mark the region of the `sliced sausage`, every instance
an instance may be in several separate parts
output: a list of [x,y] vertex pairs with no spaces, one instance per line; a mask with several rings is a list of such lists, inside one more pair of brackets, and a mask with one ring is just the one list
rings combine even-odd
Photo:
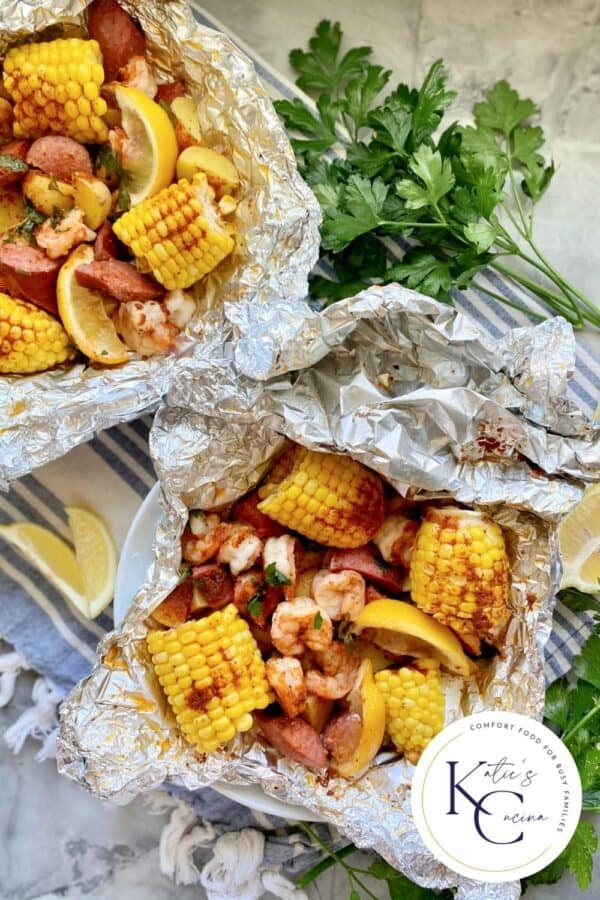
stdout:
[[15,297],[27,300],[53,313],[57,314],[56,283],[63,259],[51,260],[38,248],[21,245],[0,245],[0,277],[7,288],[7,292]]
[[125,254],[124,246],[122,244],[114,233],[110,222],[106,220],[99,229],[94,244],[94,257],[96,261],[101,261],[122,258]]
[[115,0],[93,0],[88,9],[88,27],[89,37],[98,41],[102,55],[106,82],[117,78],[119,71],[129,60],[133,56],[145,54],[145,39],[143,34],[128,15]]
[[[283,592],[281,588],[266,584],[262,570],[252,569],[238,575],[235,580],[233,601],[241,614],[255,622],[259,627],[264,628],[279,603],[283,598]],[[248,609],[248,604],[254,597],[260,601],[260,608],[258,612],[254,612]]]
[[27,154],[26,161],[29,165],[39,169],[45,173],[65,181],[70,182],[75,173],[93,175],[93,167],[90,155],[84,146],[71,138],[58,135],[51,135],[36,139],[32,144]]
[[185,622],[188,618],[193,589],[191,578],[188,578],[175,587],[175,588],[152,614],[153,618],[167,627],[173,627]]
[[325,748],[334,762],[341,764],[351,759],[359,745],[362,733],[362,719],[358,713],[344,712],[330,721],[323,732],[322,741]]
[[112,259],[106,259],[83,265],[77,268],[75,274],[79,284],[91,290],[103,292],[108,294],[123,302],[136,301],[143,302],[162,298],[165,292],[163,287],[150,276],[140,273],[131,265],[123,261]]
[[215,564],[196,565],[192,570],[192,579],[194,587],[194,601],[200,605],[204,604],[213,609],[220,609],[232,602],[234,595],[234,587],[232,575],[224,568]]
[[249,525],[253,528],[259,537],[264,540],[270,537],[275,537],[280,536],[285,533],[285,528],[267,516],[257,508],[260,499],[256,490],[237,502],[234,506],[232,512],[232,519]]
[[301,718],[274,717],[262,711],[254,711],[253,715],[266,739],[271,745],[285,756],[309,768],[320,769],[327,766],[327,757],[320,737],[308,722]]
[[[30,141],[18,139],[8,142],[0,147],[0,154],[10,156],[23,163],[25,163],[30,144]],[[0,187],[17,181],[25,175],[27,169],[22,167],[21,171],[16,171],[9,166],[0,166]]]
[[159,84],[157,88],[157,92],[154,99],[158,103],[162,100],[170,105],[175,98],[185,95],[187,90],[185,82],[181,81],[175,81],[164,84]]
[[365,601],[366,604],[370,603],[378,599],[385,599],[388,595],[373,585],[369,584],[366,586]]
[[392,594],[397,594],[403,592],[404,577],[400,570],[384,562],[372,545],[365,545],[359,548],[334,550],[329,563],[330,570],[336,572],[348,569],[358,572],[366,579],[373,582],[378,586]]

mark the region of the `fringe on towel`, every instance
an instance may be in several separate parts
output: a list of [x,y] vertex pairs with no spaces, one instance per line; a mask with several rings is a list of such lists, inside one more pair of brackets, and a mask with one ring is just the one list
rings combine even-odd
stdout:
[[4,741],[15,754],[19,753],[28,737],[32,737],[42,742],[42,747],[36,755],[36,760],[41,761],[55,756],[55,748],[58,729],[58,717],[57,708],[59,703],[63,699],[63,695],[44,678],[40,677],[34,683],[32,694],[33,705],[24,711],[19,717],[4,733]]
[[[169,822],[164,828],[160,838],[159,853],[161,872],[171,878],[179,885],[189,885],[200,883],[206,891],[207,900],[258,900],[267,890],[281,900],[307,900],[307,895],[278,871],[262,867],[264,852],[265,837],[262,832],[247,827],[237,832],[228,832],[217,838],[214,828],[208,823],[198,823],[194,809],[183,801],[173,798],[168,802],[163,795],[148,800],[153,812],[163,812],[174,806]],[[212,845],[213,855],[200,872],[193,859],[194,852],[200,848],[207,848]]]
[[0,655],[0,708],[5,707],[13,699],[17,678],[21,671],[28,668],[27,663],[18,652],[12,651]]

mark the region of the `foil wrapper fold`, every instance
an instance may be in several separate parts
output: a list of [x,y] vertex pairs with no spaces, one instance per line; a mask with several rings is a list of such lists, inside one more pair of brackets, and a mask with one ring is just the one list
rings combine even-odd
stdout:
[[[185,1],[120,0],[122,7],[139,21],[146,35],[148,57],[160,81],[184,79],[192,91],[206,145],[228,150],[241,178],[236,216],[237,238],[234,253],[196,287],[199,312],[178,339],[174,351],[149,359],[136,358],[114,369],[79,364],[33,376],[0,376],[0,486],[63,454],[77,444],[89,440],[96,431],[136,417],[154,407],[177,377],[181,368],[197,350],[209,321],[220,322],[231,307],[238,341],[247,339],[244,322],[251,319],[235,307],[268,305],[275,296],[284,311],[289,306],[301,311],[307,290],[307,276],[318,255],[320,211],[315,198],[299,176],[289,142],[251,61],[226,35],[198,25]],[[4,0],[0,10],[0,53],[34,35],[47,39],[63,36],[82,36],[87,3],[80,0],[62,0],[41,3],[30,0]]]
[[[163,520],[156,533],[154,563],[120,630],[101,642],[99,664],[63,705],[58,757],[60,769],[99,796],[122,802],[169,779],[192,790],[217,782],[260,784],[267,793],[306,807],[331,821],[360,847],[370,847],[418,883],[434,888],[457,886],[460,900],[518,897],[518,884],[484,885],[457,876],[429,854],[415,829],[410,809],[411,766],[390,753],[381,754],[362,777],[321,779],[267,747],[251,732],[237,738],[224,750],[200,760],[178,732],[148,666],[145,638],[147,617],[177,583],[181,534],[190,508],[228,504],[257,484],[287,438],[314,449],[347,453],[377,471],[402,494],[421,500],[450,497],[484,510],[504,528],[511,562],[513,615],[500,654],[481,664],[477,675],[465,682],[460,705],[463,715],[492,708],[515,711],[540,719],[544,700],[543,648],[551,629],[553,601],[561,576],[554,527],[579,499],[586,482],[600,479],[600,435],[566,399],[566,385],[573,366],[574,339],[569,325],[557,319],[511,333],[501,342],[491,343],[469,318],[420,295],[392,285],[370,289],[319,314],[305,315],[294,336],[291,318],[279,319],[275,308],[245,308],[252,321],[254,350],[236,340],[234,323],[224,322],[207,335],[200,360],[184,369],[154,421],[150,445],[162,486]],[[255,379],[275,367],[280,372],[264,382]],[[276,361],[271,351],[279,339],[281,347]]]

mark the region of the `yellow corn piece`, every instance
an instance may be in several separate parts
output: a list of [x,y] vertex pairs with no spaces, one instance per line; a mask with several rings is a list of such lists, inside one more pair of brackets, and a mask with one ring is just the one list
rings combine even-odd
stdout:
[[499,640],[510,617],[509,599],[509,568],[503,532],[497,524],[478,512],[453,507],[430,508],[417,534],[410,567],[411,597],[417,606],[454,630],[471,653],[479,654],[481,639],[493,645]]
[[259,490],[260,502],[257,507],[269,517],[311,539],[329,546],[344,548],[358,547],[368,542],[381,525],[384,515],[383,485],[378,475],[347,456],[315,452],[295,445],[280,458]]
[[74,358],[75,352],[63,327],[56,319],[43,310],[30,303],[0,293],[0,373],[11,374],[24,374],[44,371],[58,364]]
[[241,619],[235,606],[231,604],[199,620],[191,620],[169,630],[153,630],[148,633],[147,643],[155,672],[185,738],[201,752],[209,753],[231,740],[235,734],[249,730],[253,723],[251,710],[264,708],[274,699],[265,675],[264,663],[247,623]]
[[212,270],[233,250],[234,241],[221,221],[214,200],[214,191],[208,184],[205,172],[197,172],[191,180],[182,179],[132,208],[115,222],[113,228],[118,238],[130,248],[134,255],[149,266],[155,278],[168,290],[188,288]]
[[38,43],[29,43],[9,50],[4,60],[3,73],[4,86],[14,103],[14,115],[13,132],[15,137],[34,138],[50,133],[65,135],[84,143],[100,143],[108,140],[108,128],[102,118],[107,110],[107,103],[100,95],[100,87],[104,80],[101,52],[97,41],[71,38]]
[[445,718],[445,699],[439,665],[436,660],[423,658],[410,665],[392,670],[388,669],[379,671],[375,674],[375,682],[385,700],[386,712],[386,729],[396,748],[412,763],[416,764],[422,752],[436,734],[442,730]]

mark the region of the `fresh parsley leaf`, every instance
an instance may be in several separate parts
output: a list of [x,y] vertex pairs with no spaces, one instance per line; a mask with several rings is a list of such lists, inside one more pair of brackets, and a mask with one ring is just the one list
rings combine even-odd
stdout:
[[312,628],[316,630],[320,630],[322,625],[323,620],[322,615],[320,611],[315,614],[312,625]]
[[467,240],[475,245],[478,252],[485,252],[490,248],[501,234],[501,232],[497,225],[490,222],[480,222],[478,223],[470,223],[464,228],[464,233]]
[[258,618],[261,613],[263,605],[263,596],[259,593],[257,593],[251,597],[247,603],[247,610],[253,617]]
[[117,155],[109,145],[102,145],[97,152],[96,160],[96,164],[104,169],[107,175],[114,174],[119,176],[123,174],[123,170]]
[[0,169],[6,172],[23,173],[28,171],[29,167],[24,161],[14,155],[0,152]]
[[475,105],[474,110],[475,119],[478,125],[493,129],[506,135],[511,134],[515,128],[533,115],[538,111],[532,100],[520,98],[518,92],[509,86],[508,81],[502,80],[497,83],[487,92],[485,100]]
[[382,859],[376,859],[369,867],[368,872],[370,876],[379,880],[387,881],[390,900],[441,900],[446,897],[451,897],[452,893],[448,891],[436,892],[418,885],[411,881],[407,877],[400,873]]
[[354,296],[362,290],[369,286],[369,281],[335,281],[318,275],[310,277],[310,290],[311,296],[322,301],[321,306],[324,309],[332,303],[348,297]]
[[569,717],[570,705],[570,694],[572,693],[563,679],[560,679],[549,685],[546,691],[545,700],[544,717],[559,728],[562,732],[566,730]]
[[[311,151],[322,152],[332,146],[337,140],[336,128],[340,107],[327,96],[323,95],[317,101],[317,115],[305,104],[299,99],[275,101],[276,110],[282,119],[286,127],[292,134],[291,143],[296,153],[303,154]],[[306,138],[300,139],[292,135],[297,132],[307,134]]]
[[574,659],[573,670],[576,675],[596,688],[600,689],[600,635],[592,634],[586,642],[579,655]]
[[450,191],[455,183],[455,179],[450,161],[443,160],[439,151],[435,151],[426,144],[422,144],[410,160],[409,167],[414,174],[423,182],[424,186],[405,178],[396,184],[396,193],[405,200],[408,209],[417,209],[428,206],[435,207],[440,199]]
[[521,185],[523,192],[535,202],[540,198],[547,188],[555,172],[554,164],[552,163],[546,167],[542,164],[534,162],[526,168]]
[[572,838],[567,847],[568,852],[567,865],[570,872],[574,875],[581,890],[585,890],[591,885],[593,868],[593,858],[598,846],[598,839],[592,824],[585,821],[580,821]]
[[537,151],[544,143],[544,135],[541,127],[537,126],[519,126],[515,128],[512,138],[512,156],[526,167],[534,163],[543,163],[543,157]]
[[383,90],[391,75],[391,70],[385,70],[381,66],[368,64],[357,77],[348,82],[345,91],[344,113],[346,124],[352,136],[356,139],[359,130],[370,122],[369,111],[376,96]]
[[407,147],[407,141],[412,129],[413,123],[412,113],[408,109],[392,99],[391,101],[371,112],[368,121],[369,125],[373,128],[375,141],[394,151],[401,158],[406,158],[409,154]]
[[117,206],[119,211],[122,212],[129,210],[131,203],[129,184],[130,180],[126,173],[123,173],[120,178],[117,200]]
[[597,598],[590,594],[582,592],[574,588],[567,588],[559,592],[558,599],[573,612],[578,612],[591,610],[600,612],[600,603]]
[[600,789],[600,749],[594,745],[588,745],[577,761],[577,765],[581,779],[583,792],[596,789]]
[[414,149],[433,134],[441,120],[444,110],[449,106],[456,96],[456,91],[446,91],[447,76],[442,60],[437,60],[431,66],[418,92],[413,114],[412,143]]
[[341,194],[341,209],[327,208],[322,227],[322,244],[325,249],[339,252],[349,245],[357,237],[374,229],[383,221],[381,213],[388,189],[382,180],[377,178],[372,181],[359,175],[352,175]]
[[291,583],[289,578],[286,576],[277,568],[276,563],[273,562],[266,566],[265,571],[265,579],[268,584],[272,586],[277,586],[288,585]]
[[349,900],[361,900],[361,897],[359,893],[354,889],[352,889],[349,896]]
[[163,99],[158,100],[158,104],[164,111],[167,115],[170,121],[173,126],[177,125],[177,119],[172,110],[170,103]]
[[439,259],[431,253],[420,248],[416,248],[407,252],[401,262],[397,263],[389,268],[386,273],[386,281],[392,281],[397,280],[412,289],[417,290],[439,299],[446,299],[452,284],[452,277],[448,261]]
[[461,139],[460,154],[463,161],[468,168],[469,159],[476,159],[482,169],[491,169],[496,173],[501,174],[503,182],[507,173],[508,167],[506,157],[493,131],[483,126],[476,128],[468,125],[460,129]]
[[362,72],[366,61],[371,54],[371,47],[355,47],[339,58],[342,34],[339,22],[332,23],[323,19],[317,26],[315,35],[309,40],[309,53],[298,48],[291,51],[289,57],[290,65],[298,74],[296,82],[299,87],[309,93],[326,93],[336,96],[340,94],[350,79]]

